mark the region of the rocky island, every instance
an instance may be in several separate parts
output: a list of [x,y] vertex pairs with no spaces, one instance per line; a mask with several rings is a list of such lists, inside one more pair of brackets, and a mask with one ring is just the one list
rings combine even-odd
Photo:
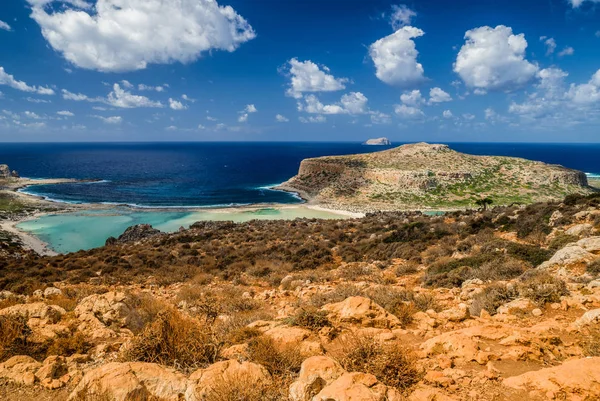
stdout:
[[380,138],[370,139],[363,143],[363,145],[380,146],[387,146],[391,145],[391,141],[388,139],[384,137]]
[[497,205],[522,204],[560,199],[570,194],[583,194],[592,192],[585,173],[556,165],[516,158],[492,156],[477,156],[460,153],[450,149],[447,145],[416,143],[378,152],[358,155],[323,157],[303,160],[297,175],[281,185],[279,189],[298,193],[312,203],[335,209],[360,211],[397,210],[444,210],[474,207],[478,200],[485,198]]

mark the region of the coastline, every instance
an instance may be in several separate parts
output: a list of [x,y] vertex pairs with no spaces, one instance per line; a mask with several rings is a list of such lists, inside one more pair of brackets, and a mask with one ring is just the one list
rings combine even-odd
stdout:
[[0,230],[10,233],[18,237],[21,242],[23,248],[34,252],[41,256],[55,256],[59,254],[51,249],[48,244],[37,237],[17,228],[16,225],[22,222],[30,219],[40,217],[38,216],[32,216],[25,219],[14,221],[5,221],[0,223]]

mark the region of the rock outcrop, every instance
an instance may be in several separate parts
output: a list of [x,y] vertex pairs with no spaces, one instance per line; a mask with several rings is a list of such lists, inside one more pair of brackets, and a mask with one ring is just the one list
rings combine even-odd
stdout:
[[383,137],[382,138],[378,138],[370,139],[363,143],[364,145],[379,146],[387,146],[391,145],[391,141],[387,138]]
[[154,229],[151,225],[147,224],[141,224],[127,228],[124,233],[117,238],[111,237],[106,240],[106,246],[126,243],[135,242],[157,235],[161,234],[161,231]]
[[496,204],[525,203],[562,198],[568,194],[589,192],[586,175],[582,172],[558,166],[518,158],[468,155],[451,150],[447,145],[419,143],[397,147],[393,149],[367,154],[316,158],[303,160],[297,175],[282,185],[280,189],[299,193],[303,197],[316,203],[350,209],[367,211],[372,210],[393,210],[411,208],[437,208],[473,206],[478,199],[489,196]]
[[14,170],[11,171],[8,165],[4,164],[0,164],[0,179],[19,178],[19,174]]

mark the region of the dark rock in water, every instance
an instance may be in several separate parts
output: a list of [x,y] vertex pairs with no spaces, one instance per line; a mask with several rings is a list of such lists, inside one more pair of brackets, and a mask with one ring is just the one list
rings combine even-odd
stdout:
[[11,171],[8,165],[4,164],[0,164],[0,179],[17,178],[19,178],[19,175],[15,170]]
[[140,224],[127,228],[124,233],[117,238],[111,237],[107,239],[105,244],[106,246],[131,242],[134,242],[160,234],[162,232],[154,228],[148,224]]

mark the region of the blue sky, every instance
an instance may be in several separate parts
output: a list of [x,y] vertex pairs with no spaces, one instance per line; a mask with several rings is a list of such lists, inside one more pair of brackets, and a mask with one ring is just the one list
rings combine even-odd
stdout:
[[600,0],[454,0],[427,0],[400,2],[373,0],[218,0],[7,0],[0,5],[0,141],[359,141],[384,135],[394,141],[455,141],[598,142],[600,138]]

